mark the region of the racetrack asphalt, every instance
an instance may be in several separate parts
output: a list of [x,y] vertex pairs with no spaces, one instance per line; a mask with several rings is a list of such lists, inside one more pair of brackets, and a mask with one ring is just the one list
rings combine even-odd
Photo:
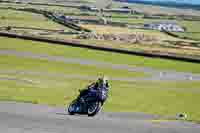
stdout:
[[[111,79],[114,80],[130,81],[141,80],[155,80],[174,81],[178,81],[193,80],[200,81],[200,74],[196,74],[183,72],[179,72],[168,70],[156,70],[151,68],[143,67],[130,66],[125,64],[114,64],[106,62],[92,60],[75,58],[69,58],[61,56],[53,56],[45,54],[36,54],[29,52],[21,52],[13,50],[0,50],[0,55],[11,55],[19,57],[23,57],[36,59],[40,59],[44,60],[60,62],[77,64],[84,65],[92,65],[97,67],[101,67],[108,68],[125,70],[139,72],[143,72],[149,75],[151,75],[150,76],[142,78],[129,77],[127,78],[118,77]],[[76,75],[78,79],[79,78],[85,78],[77,75]],[[86,77],[91,79],[95,79],[92,77]]]
[[200,133],[200,125],[194,123],[183,121],[165,121],[153,122],[154,119],[158,118],[158,116],[151,115],[140,113],[121,113],[101,112],[94,117],[81,116],[77,115],[73,116],[68,115],[64,107],[50,107],[46,105],[40,105],[27,103],[5,102],[0,102],[0,132],[5,133]]

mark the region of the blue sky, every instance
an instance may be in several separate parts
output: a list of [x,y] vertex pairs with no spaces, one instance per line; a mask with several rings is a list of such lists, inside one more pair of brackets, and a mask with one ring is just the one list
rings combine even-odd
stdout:
[[200,0],[145,0],[148,1],[164,1],[162,2],[167,1],[173,1],[181,3],[185,3],[196,4],[200,4]]

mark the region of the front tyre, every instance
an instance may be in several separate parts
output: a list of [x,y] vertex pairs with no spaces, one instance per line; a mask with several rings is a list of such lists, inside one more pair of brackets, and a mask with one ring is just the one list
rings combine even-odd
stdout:
[[75,110],[76,106],[75,102],[73,102],[69,105],[68,110],[69,115],[74,115],[75,114]]
[[88,107],[88,116],[92,117],[93,116],[94,116],[100,111],[101,107],[101,103],[99,102],[93,102],[89,104]]

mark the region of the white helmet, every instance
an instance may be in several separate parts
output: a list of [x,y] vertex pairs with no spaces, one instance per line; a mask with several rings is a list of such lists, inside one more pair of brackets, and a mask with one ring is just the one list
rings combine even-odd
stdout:
[[108,81],[108,77],[104,76],[103,78],[103,82],[105,85]]
[[102,84],[107,84],[108,82],[108,77],[104,76],[103,75],[100,79],[99,77],[99,82],[104,83]]

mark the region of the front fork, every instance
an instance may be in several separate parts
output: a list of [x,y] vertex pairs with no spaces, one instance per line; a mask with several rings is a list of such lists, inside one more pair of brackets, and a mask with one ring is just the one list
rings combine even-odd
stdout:
[[[87,113],[88,105],[89,107],[89,102],[84,99],[88,99],[85,97],[80,97],[80,100],[79,98],[80,103],[79,103],[82,111],[85,113]],[[106,101],[101,101],[100,104],[101,102],[101,106],[103,106],[105,102]]]

